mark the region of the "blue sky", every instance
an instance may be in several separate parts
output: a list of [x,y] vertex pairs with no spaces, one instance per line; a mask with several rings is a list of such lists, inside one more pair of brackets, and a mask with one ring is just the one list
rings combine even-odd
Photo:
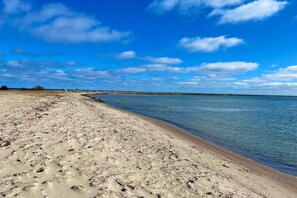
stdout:
[[28,0],[0,0],[0,84],[7,85],[11,87],[32,87],[36,85],[41,85],[47,88],[125,90],[226,93],[269,94],[297,94],[297,4],[292,0],[156,0],[90,0],[86,2],[65,0],[66,1]]

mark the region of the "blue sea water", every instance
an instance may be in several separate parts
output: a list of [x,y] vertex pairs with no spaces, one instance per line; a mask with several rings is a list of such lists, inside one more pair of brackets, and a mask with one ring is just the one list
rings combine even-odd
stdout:
[[160,119],[187,130],[193,134],[254,160],[284,172],[297,176],[297,98],[264,96],[266,97],[248,96],[196,96],[174,95],[97,95],[94,97],[99,98],[111,106],[127,110],[136,113]]

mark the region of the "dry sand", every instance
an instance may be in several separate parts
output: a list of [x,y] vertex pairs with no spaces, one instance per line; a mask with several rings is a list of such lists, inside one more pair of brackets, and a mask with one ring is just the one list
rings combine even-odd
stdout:
[[185,133],[171,126],[155,120],[146,118],[112,108],[75,93],[62,93],[0,92],[0,197],[74,197],[240,197],[286,197],[297,198],[297,178],[284,174],[217,147]]

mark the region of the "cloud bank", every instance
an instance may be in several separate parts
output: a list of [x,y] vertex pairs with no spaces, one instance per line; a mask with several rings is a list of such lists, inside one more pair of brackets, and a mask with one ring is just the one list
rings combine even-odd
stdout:
[[204,63],[199,66],[189,67],[175,67],[165,64],[147,64],[137,67],[130,67],[122,69],[117,70],[116,72],[119,73],[132,74],[136,74],[148,72],[162,72],[183,73],[192,73],[190,72],[199,73],[221,73],[230,74],[243,73],[247,72],[252,71],[258,68],[259,65],[257,63],[249,62],[241,62],[237,61],[239,62],[226,62],[208,63]]
[[201,68],[200,66],[200,71],[205,72],[215,72],[232,73],[242,73],[250,71],[252,71],[258,68],[259,65],[257,63],[249,62],[218,62],[216,63],[212,63],[202,64]]

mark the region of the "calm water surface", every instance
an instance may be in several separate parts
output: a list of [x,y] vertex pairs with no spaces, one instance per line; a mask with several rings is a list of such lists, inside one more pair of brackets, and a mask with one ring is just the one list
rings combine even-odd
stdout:
[[185,129],[194,134],[226,148],[287,173],[292,174],[297,176],[297,98],[273,97],[258,97],[246,96],[242,97],[234,96],[185,96],[163,95],[98,95],[94,97],[99,98],[108,104],[112,106],[140,114],[158,118]]

